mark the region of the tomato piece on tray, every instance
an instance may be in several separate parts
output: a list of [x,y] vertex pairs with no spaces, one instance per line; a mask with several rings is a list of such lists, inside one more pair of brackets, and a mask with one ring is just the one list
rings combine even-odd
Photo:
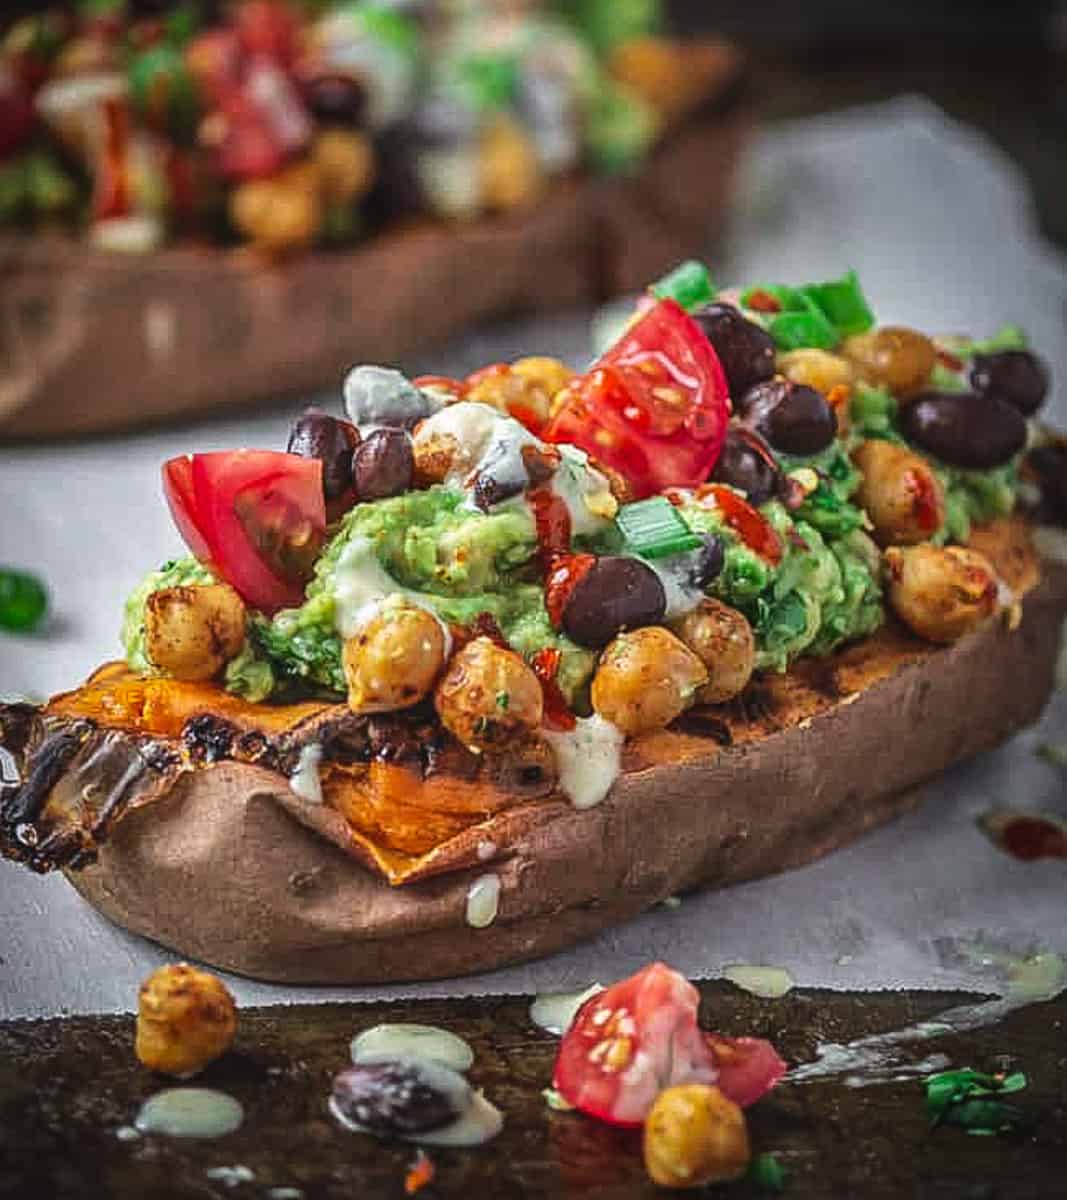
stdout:
[[749,1106],[777,1084],[787,1067],[769,1042],[755,1038],[730,1038],[703,1032],[697,1025],[699,995],[691,983],[664,963],[656,962],[587,1000],[562,1038],[554,1073],[554,1085],[565,1101],[584,1113],[617,1126],[640,1126],[659,1093],[667,1087],[692,1082],[716,1085],[730,1099],[742,1106]]
[[654,962],[632,977],[615,984],[590,999],[580,1010],[561,1042],[554,1073],[554,1085],[568,1103],[591,1116],[619,1126],[639,1126],[662,1089],[683,1082],[716,1083],[718,1073],[712,1048],[697,1025],[698,992],[686,979],[663,963]]
[[163,466],[164,493],[178,528],[193,554],[233,586],[249,604],[267,614],[303,603],[305,584],[325,538],[326,520],[320,460],[272,451],[237,450],[175,458]]
[[617,343],[602,356],[589,372],[572,380],[563,391],[564,398],[543,435],[548,441],[576,444],[597,460],[627,477],[638,499],[671,487],[696,487],[706,479],[720,453],[731,409],[728,388],[721,364],[703,331],[674,300],[666,299],[651,305]]

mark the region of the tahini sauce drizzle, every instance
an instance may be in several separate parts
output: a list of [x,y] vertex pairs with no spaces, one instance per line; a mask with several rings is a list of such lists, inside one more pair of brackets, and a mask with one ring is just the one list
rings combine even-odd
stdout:
[[244,1115],[242,1105],[231,1096],[213,1089],[184,1087],[167,1089],[152,1096],[143,1103],[134,1121],[136,1129],[145,1134],[158,1134],[181,1138],[218,1138],[235,1131],[242,1124]]
[[474,1054],[471,1047],[464,1039],[444,1028],[414,1023],[388,1023],[375,1026],[363,1031],[352,1040],[350,1050],[353,1063],[370,1058],[410,1057],[440,1063],[460,1073],[466,1072],[474,1062]]
[[1013,1011],[1029,1004],[1054,999],[1067,984],[1067,962],[1055,953],[1039,953],[1027,958],[1017,958],[995,950],[962,946],[963,953],[974,960],[999,966],[1006,973],[1006,985],[1002,995],[988,1001],[958,1006],[929,1019],[896,1031],[868,1036],[846,1044],[824,1043],[817,1046],[816,1060],[793,1069],[785,1078],[791,1083],[806,1083],[843,1075],[846,1087],[861,1087],[920,1076],[947,1067],[951,1061],[943,1054],[933,1054],[916,1063],[906,1052],[906,1047],[948,1034],[965,1032],[997,1022]]

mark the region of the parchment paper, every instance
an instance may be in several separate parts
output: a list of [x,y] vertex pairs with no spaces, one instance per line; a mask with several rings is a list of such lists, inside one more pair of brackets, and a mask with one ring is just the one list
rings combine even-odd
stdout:
[[[240,1003],[545,991],[611,981],[658,956],[692,976],[712,976],[729,963],[764,963],[787,967],[799,984],[848,988],[981,986],[950,950],[958,940],[1023,952],[1040,947],[1067,953],[1063,916],[1067,863],[1017,863],[994,848],[976,827],[977,814],[1009,804],[1067,814],[1063,775],[1033,753],[1039,743],[1067,737],[1067,696],[1059,695],[1039,728],[936,781],[922,809],[822,862],[787,875],[688,899],[545,961],[462,980],[375,989],[298,989],[229,980]],[[990,145],[920,100],[906,100],[777,129],[757,146],[719,277],[724,282],[824,279],[855,265],[880,317],[933,330],[991,332],[1008,320],[1024,325],[1061,380],[1067,379],[1067,268],[1035,235],[1026,191],[1011,165]],[[195,449],[284,445],[291,411],[62,446],[0,449],[0,561],[40,571],[54,590],[54,617],[45,633],[32,637],[0,636],[0,693],[40,696],[73,686],[102,660],[116,656],[122,599],[144,572],[182,549],[158,493],[159,463],[170,456]],[[168,954],[107,924],[58,877],[41,878],[0,862],[0,1019],[133,1008],[138,984]],[[457,374],[489,362],[530,352],[557,353],[579,366],[587,354],[588,313],[572,313],[547,321],[501,324],[410,367]],[[1049,409],[1050,420],[1067,427],[1067,395],[1062,384]]]

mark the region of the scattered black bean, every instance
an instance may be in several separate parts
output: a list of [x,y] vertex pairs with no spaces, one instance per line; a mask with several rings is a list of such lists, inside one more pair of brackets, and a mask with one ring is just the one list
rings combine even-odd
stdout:
[[341,1115],[350,1121],[380,1135],[412,1135],[440,1128],[452,1122],[463,1112],[469,1097],[469,1086],[457,1073],[441,1065],[410,1059],[397,1058],[363,1061],[341,1072],[333,1081],[332,1098]]
[[336,419],[318,409],[310,408],[294,423],[286,451],[306,458],[319,459],[323,465],[323,489],[327,500],[335,500],[352,486],[352,452],[360,440],[358,430],[350,423]]
[[357,80],[346,74],[323,74],[309,81],[304,88],[304,96],[311,114],[323,123],[353,127],[360,126],[364,118],[367,102],[367,89]]
[[794,383],[783,378],[776,378],[758,384],[746,392],[738,406],[743,421],[757,431],[774,449],[784,453],[803,456],[816,454],[831,444],[837,432],[837,420],[833,409],[822,394],[807,385]]
[[352,473],[357,500],[361,502],[381,499],[401,494],[411,488],[414,469],[413,451],[409,434],[397,429],[379,429],[369,434],[352,455]]
[[970,382],[976,393],[992,395],[1010,404],[1025,416],[1033,415],[1043,404],[1049,390],[1049,372],[1044,362],[1030,351],[1015,349],[986,354],[975,354],[972,360]]
[[723,367],[732,397],[736,398],[756,384],[773,376],[775,369],[775,345],[772,336],[754,322],[748,320],[731,304],[713,303],[695,313],[694,317],[710,341]]
[[704,544],[693,553],[693,559],[689,574],[689,582],[691,586],[703,590],[720,574],[725,564],[725,550],[721,539],[713,534],[707,533],[702,535]]
[[562,622],[564,631],[575,643],[595,649],[604,646],[621,631],[661,622],[666,612],[666,594],[662,583],[655,571],[640,559],[622,556],[605,556],[599,558],[581,578],[570,593],[564,608]]
[[905,437],[944,462],[954,466],[975,469],[988,469],[1006,463],[1024,447],[1027,437],[1026,420],[1015,407],[991,394],[927,392],[921,395],[903,409],[900,424]]
[[711,481],[722,483],[741,490],[752,504],[757,506],[774,497],[785,493],[785,478],[769,447],[755,431],[737,423],[731,423],[720,456],[710,476]]

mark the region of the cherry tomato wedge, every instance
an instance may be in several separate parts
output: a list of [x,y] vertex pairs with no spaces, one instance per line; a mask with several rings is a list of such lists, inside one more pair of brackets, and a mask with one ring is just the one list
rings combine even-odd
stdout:
[[747,1037],[731,1038],[709,1032],[706,1037],[714,1055],[719,1074],[717,1086],[726,1097],[743,1108],[749,1106],[774,1087],[786,1073],[787,1066],[770,1043],[763,1039]]
[[[747,547],[774,565],[779,564],[783,552],[780,538],[771,525],[761,513],[730,488],[719,484],[706,484],[696,489],[695,498],[699,503],[718,509],[725,524],[736,533]],[[672,502],[677,502],[678,497],[668,495]]]
[[718,1074],[714,1051],[697,1024],[698,992],[683,976],[662,963],[654,962],[632,977],[615,984],[585,1002],[562,1039],[554,1071],[554,1086],[568,1103],[592,1116],[618,1126],[640,1126],[658,1094],[668,1086],[688,1082],[715,1084]]
[[176,458],[166,463],[163,470],[164,492],[176,524],[193,554],[233,586],[251,606],[270,615],[281,608],[300,605],[304,598],[303,588],[325,536],[326,522],[320,460],[271,451],[238,450]]
[[653,304],[587,374],[574,378],[563,391],[561,403],[543,434],[547,441],[571,443],[587,451],[594,459],[621,472],[629,481],[638,499],[671,487],[696,487],[705,480],[717,460],[725,436],[730,409],[728,388],[721,364],[703,331],[674,300],[666,299]]

